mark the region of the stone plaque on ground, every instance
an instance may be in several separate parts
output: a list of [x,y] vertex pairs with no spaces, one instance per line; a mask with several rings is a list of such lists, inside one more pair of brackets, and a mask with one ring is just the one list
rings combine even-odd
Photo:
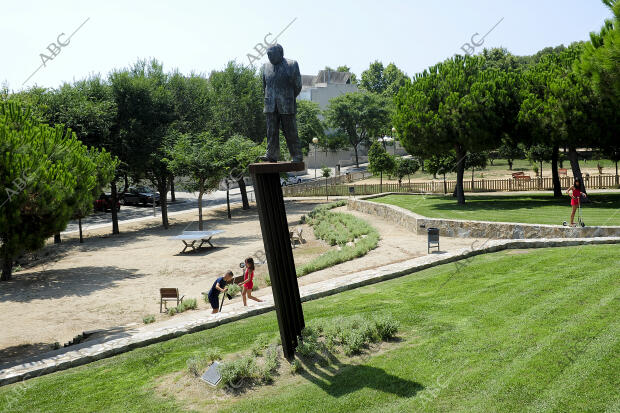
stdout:
[[211,385],[215,386],[219,383],[221,379],[221,375],[219,371],[220,362],[214,361],[213,363],[201,377],[202,380]]

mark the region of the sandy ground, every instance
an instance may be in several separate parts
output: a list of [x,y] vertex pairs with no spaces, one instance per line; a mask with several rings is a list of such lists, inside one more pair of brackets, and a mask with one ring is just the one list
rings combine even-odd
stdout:
[[[155,314],[158,321],[170,319],[166,314],[159,314],[159,287],[176,287],[186,298],[198,298],[199,311],[210,311],[201,294],[210,288],[215,278],[230,269],[240,276],[239,263],[247,256],[262,257],[263,246],[256,208],[244,212],[237,206],[230,221],[226,217],[225,208],[211,209],[204,213],[206,229],[221,229],[226,231],[212,239],[216,248],[181,254],[182,242],[166,238],[178,234],[196,219],[197,212],[176,215],[170,219],[171,229],[163,230],[158,219],[121,225],[121,235],[112,237],[109,229],[97,229],[86,234],[86,242],[80,245],[75,238],[66,238],[61,245],[50,244],[37,253],[37,261],[14,274],[13,280],[0,285],[0,323],[4,328],[0,340],[0,363],[49,349],[54,342],[64,343],[86,330],[140,326],[144,315]],[[364,257],[301,277],[298,284],[303,285],[412,258],[426,253],[426,237],[416,235],[378,217],[352,212],[356,216],[369,220],[381,234],[379,246]],[[330,246],[314,238],[311,228],[304,226],[305,245],[294,249],[296,265],[302,264],[328,250]],[[298,225],[300,216],[309,212],[320,200],[286,202],[289,224]],[[267,264],[257,266],[256,277],[260,289],[254,293],[258,297],[272,294],[264,281]],[[470,246],[474,239],[442,238],[442,251]]]

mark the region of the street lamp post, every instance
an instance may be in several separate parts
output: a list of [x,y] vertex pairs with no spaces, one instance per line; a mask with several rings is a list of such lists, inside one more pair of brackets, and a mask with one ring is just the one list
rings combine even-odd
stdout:
[[316,159],[317,153],[317,146],[319,139],[316,137],[315,136],[312,140],[312,141],[314,145],[315,153],[314,161],[315,177],[315,181],[317,178],[317,163]]

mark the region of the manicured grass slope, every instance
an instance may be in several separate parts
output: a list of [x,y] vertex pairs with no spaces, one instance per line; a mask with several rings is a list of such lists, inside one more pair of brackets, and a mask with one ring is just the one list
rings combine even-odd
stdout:
[[[324,369],[316,367],[291,380],[264,387],[245,395],[218,402],[218,408],[229,411],[395,412],[412,411],[617,411],[620,403],[620,280],[618,276],[620,245],[595,246],[502,252],[475,257],[457,273],[454,264],[437,267],[387,282],[361,288],[304,304],[305,319],[389,311],[399,320],[401,341],[388,345],[383,353],[369,355],[361,362]],[[78,368],[30,380],[14,411],[181,411],[184,407],[178,402],[153,395],[151,391],[158,376],[185,369],[186,359],[207,347],[218,346],[226,353],[248,349],[257,334],[264,332],[277,334],[275,314],[270,313],[148,347]],[[15,386],[0,388],[0,412],[6,405],[5,397],[15,392]],[[206,402],[199,410],[214,411],[216,407]]]
[[[506,222],[515,222],[537,224],[562,225],[562,221],[569,221],[571,212],[570,199],[567,195],[561,199],[554,199],[551,194],[488,196],[470,196],[466,195],[466,202],[464,206],[457,205],[455,198],[449,196],[391,195],[379,198],[373,198],[372,201],[390,204],[405,208],[427,217],[440,218]],[[582,205],[582,215],[587,226],[609,226],[620,225],[620,193],[590,194],[590,203]]]

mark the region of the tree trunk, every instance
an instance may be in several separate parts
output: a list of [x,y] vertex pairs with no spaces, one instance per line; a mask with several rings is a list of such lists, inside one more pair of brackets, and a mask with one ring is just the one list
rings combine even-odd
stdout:
[[568,154],[568,158],[570,162],[574,180],[579,180],[580,182],[582,192],[586,193],[586,188],[585,183],[583,179],[578,160],[578,155],[575,147],[569,147]]
[[472,168],[472,172],[471,187],[472,193],[474,189],[474,174],[475,168]]
[[457,170],[456,192],[457,200],[457,204],[461,205],[465,204],[465,200],[463,188],[463,182],[465,166],[465,160],[466,152],[459,144],[456,148],[456,155],[458,162],[456,166]]
[[380,173],[380,192],[382,192],[382,170]]
[[227,208],[227,213],[228,219],[231,219],[230,199],[229,194],[229,183],[227,179],[226,181],[226,190]]
[[358,151],[357,145],[353,145],[353,148],[355,153],[355,157],[356,167],[359,168]]
[[509,170],[513,171],[512,170],[513,166],[513,161],[511,159],[507,159],[509,166]]
[[446,175],[444,172],[443,177],[444,195],[448,194],[447,193],[447,188]]
[[61,235],[59,231],[58,233],[54,234],[54,244],[58,244],[61,243]]
[[3,261],[2,266],[2,272],[0,276],[0,281],[7,281],[11,280],[12,276],[12,272],[13,262],[12,257],[3,254],[2,261]]
[[328,200],[328,179],[326,176],[325,180],[326,196],[326,200]]
[[[165,230],[169,228],[169,224],[167,212],[167,195],[168,187],[167,176],[162,176],[158,181],[158,190],[160,197],[160,206],[162,217],[162,224]],[[154,204],[155,202],[154,198],[153,200]]]
[[552,166],[551,164],[554,197],[559,198],[563,197],[561,186],[558,170],[559,146],[553,146],[552,159]]
[[203,216],[202,207],[203,191],[201,191],[199,192],[198,201],[198,205],[199,225],[199,230],[202,231],[203,229]]
[[175,202],[176,200],[175,194],[174,179],[174,175],[170,175],[170,186],[171,198],[171,202]]
[[122,192],[125,193],[128,191],[129,186],[128,177],[126,173],[124,175],[124,187]]
[[81,216],[79,219],[78,217],[79,234],[79,242],[82,243],[84,242],[83,239],[82,225]]
[[424,161],[421,157],[420,159],[421,171],[424,172],[425,172],[424,167]]
[[615,178],[615,184],[618,185],[619,183],[618,166],[618,161],[615,161],[615,171],[616,169]]
[[243,176],[237,180],[238,185],[239,187],[242,200],[242,210],[246,210],[250,208],[248,200],[246,185]]
[[7,247],[8,239],[8,235],[3,233],[2,242],[2,246],[0,247],[0,251],[2,255],[2,272],[0,276],[0,281],[8,281],[12,279],[13,256],[9,252]]
[[119,234],[118,214],[117,213],[116,205],[118,201],[118,197],[116,183],[116,178],[111,183],[111,188],[112,208],[112,212],[111,210],[112,218],[113,234]]

